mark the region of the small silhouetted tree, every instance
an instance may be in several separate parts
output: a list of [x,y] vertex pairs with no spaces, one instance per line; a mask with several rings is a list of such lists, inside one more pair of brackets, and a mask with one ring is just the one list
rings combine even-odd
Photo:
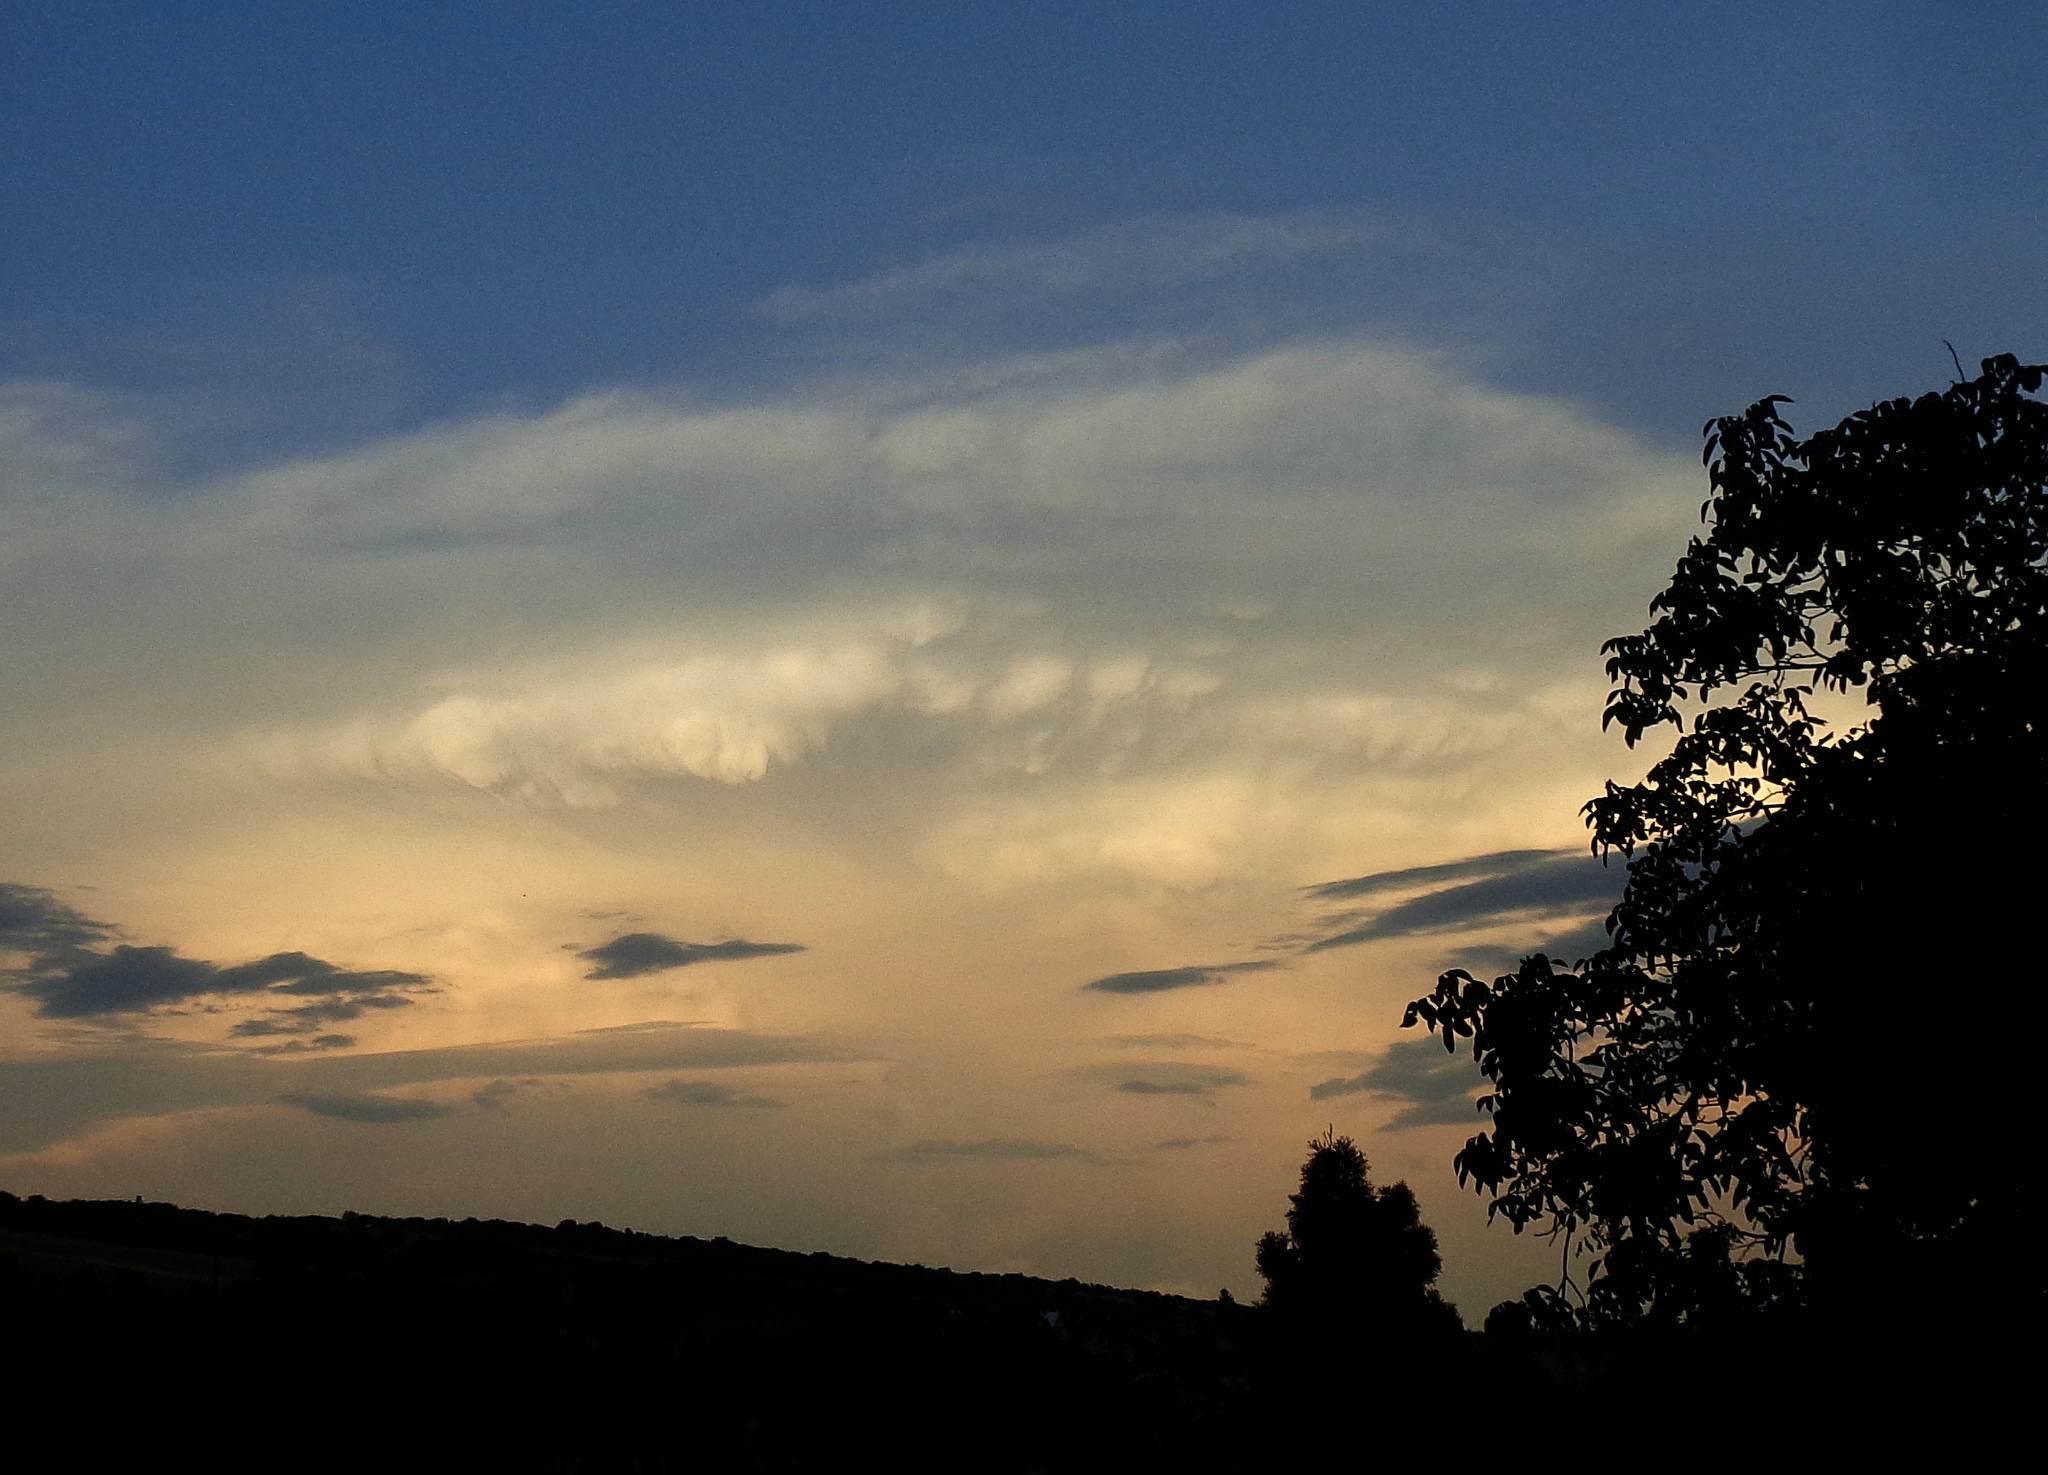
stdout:
[[1455,1330],[1460,1326],[1456,1312],[1433,1287],[1442,1266],[1434,1234],[1421,1220],[1417,1201],[1405,1181],[1381,1188],[1371,1184],[1367,1158],[1351,1139],[1331,1132],[1313,1141],[1287,1216],[1287,1231],[1265,1234],[1257,1246],[1257,1267],[1267,1286],[1261,1304],[1298,1338],[1372,1341],[1384,1346],[1392,1340]]

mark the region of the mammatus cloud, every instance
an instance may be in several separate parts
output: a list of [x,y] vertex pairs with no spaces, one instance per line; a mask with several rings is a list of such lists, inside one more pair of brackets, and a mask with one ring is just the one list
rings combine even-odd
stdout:
[[[517,803],[595,808],[681,802],[701,783],[764,788],[832,752],[845,782],[895,783],[923,847],[951,871],[995,887],[1089,870],[1193,883],[1300,863],[1363,810],[1413,832],[1448,774],[1478,772],[1532,804],[1524,770],[1556,774],[1562,712],[1583,705],[1597,723],[1598,682],[1582,655],[1637,612],[1613,571],[1652,547],[1662,574],[1672,466],[1563,403],[1490,391],[1416,350],[1336,339],[1218,360],[1197,347],[1155,343],[992,360],[958,372],[834,380],[735,407],[634,394],[593,395],[542,415],[473,420],[251,475],[205,499],[190,529],[134,526],[143,497],[100,497],[89,545],[161,548],[166,578],[258,608],[290,587],[333,614],[291,651],[231,651],[279,674],[256,702],[244,683],[207,704],[207,751],[276,782],[480,789]],[[169,670],[184,631],[116,591],[94,609],[96,647],[118,654],[156,617]],[[268,550],[261,584],[242,589],[217,563],[255,538]],[[1419,615],[1451,584],[1462,590],[1455,622]],[[1560,582],[1594,590],[1581,602],[1551,597]]]
[[621,935],[611,941],[577,955],[599,965],[584,976],[591,979],[617,979],[632,978],[713,961],[733,961],[805,951],[804,945],[779,943],[757,943],[740,939],[708,944],[682,942],[657,933],[641,932]]
[[202,999],[283,1001],[263,1016],[238,1022],[228,1033],[237,1038],[314,1036],[323,1025],[361,1017],[366,1011],[408,1007],[412,994],[435,991],[427,975],[393,970],[350,971],[302,952],[283,952],[233,967],[181,956],[173,947],[117,944],[102,952],[90,947],[116,931],[109,925],[88,920],[40,888],[11,884],[0,888],[0,949],[30,954],[28,962],[4,971],[17,980],[10,988],[37,1001],[37,1015],[53,1019],[84,1019],[148,1013]]
[[1186,966],[1174,968],[1117,973],[1096,979],[1082,985],[1083,989],[1118,994],[1146,994],[1221,983],[1228,977],[1238,974],[1269,971],[1282,966],[1278,960],[1256,960],[1231,964]]
[[1033,1160],[1094,1160],[1094,1154],[1078,1146],[1024,1139],[982,1139],[978,1140],[924,1139],[906,1145],[884,1156],[888,1160],[906,1162],[939,1162],[965,1160],[1028,1161]]
[[1355,1094],[1369,1094],[1406,1104],[1385,1126],[1390,1130],[1433,1124],[1476,1126],[1479,1119],[1471,1092],[1486,1083],[1469,1052],[1448,1054],[1435,1036],[1395,1042],[1375,1065],[1356,1077],[1328,1080],[1310,1088],[1311,1099],[1320,1100]]
[[452,1116],[453,1109],[440,1103],[424,1099],[395,1098],[372,1095],[324,1095],[292,1093],[277,1097],[279,1103],[296,1106],[315,1115],[353,1122],[383,1124],[424,1120]]

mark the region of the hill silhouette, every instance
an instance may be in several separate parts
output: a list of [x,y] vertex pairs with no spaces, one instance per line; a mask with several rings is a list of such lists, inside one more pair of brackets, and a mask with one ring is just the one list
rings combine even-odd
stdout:
[[565,1222],[552,1228],[499,1220],[231,1215],[138,1201],[54,1201],[0,1194],[0,1294],[9,1311],[7,1386],[43,1427],[81,1431],[97,1461],[202,1453],[213,1466],[572,1470],[809,1469],[840,1465],[860,1451],[892,1469],[1230,1468],[1250,1361],[1253,1312],[1234,1304],[1017,1275],[965,1273]]

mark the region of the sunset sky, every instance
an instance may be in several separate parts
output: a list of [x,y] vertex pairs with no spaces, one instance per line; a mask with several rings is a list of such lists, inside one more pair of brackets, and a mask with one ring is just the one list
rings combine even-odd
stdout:
[[1887,396],[1936,389],[1992,352],[2048,358],[2048,12],[2033,4],[1722,4],[1686,14],[1607,4],[1080,3],[152,4],[0,4],[0,744],[0,1189],[254,1211],[564,1218],[897,1260],[1255,1297],[1254,1241],[1281,1221],[1308,1138],[1332,1124],[1418,1193],[1467,1322],[1557,1267],[1456,1187],[1449,1159],[1477,1123],[1470,1061],[1397,1026],[1442,968],[1589,950],[1619,878],[1587,856],[1579,804],[1648,761],[1600,729],[1602,640],[1641,626],[1705,499],[1700,423],[1777,392],[1807,430]]

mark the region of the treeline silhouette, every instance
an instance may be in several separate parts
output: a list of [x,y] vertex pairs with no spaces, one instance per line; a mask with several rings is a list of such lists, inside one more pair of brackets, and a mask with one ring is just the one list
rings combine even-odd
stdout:
[[199,1456],[209,1468],[558,1471],[815,1470],[868,1462],[895,1471],[1259,1470],[1318,1436],[1294,1426],[1303,1392],[1342,1393],[1360,1417],[1384,1417],[1383,1453],[1437,1437],[1403,1423],[1411,1397],[1432,1385],[1485,1384],[1502,1415],[1533,1416],[1555,1392],[1534,1356],[1492,1367],[1479,1337],[1439,1323],[1432,1338],[1369,1320],[1304,1339],[1296,1318],[1238,1304],[1082,1283],[864,1261],[566,1221],[552,1228],[503,1220],[234,1215],[138,1201],[55,1201],[0,1193],[0,1304],[6,1308],[4,1387],[62,1442],[65,1461],[98,1468]]
[[8,1313],[8,1394],[85,1457],[202,1455],[207,1463],[281,1468],[653,1470],[826,1468],[863,1454],[890,1468],[1077,1469],[1209,1463],[1234,1442],[1236,1406],[1252,1379],[1247,1307],[1077,1283],[886,1264],[567,1222],[553,1228],[494,1220],[235,1216],[140,1202],[54,1202],[0,1193],[0,1292]]

